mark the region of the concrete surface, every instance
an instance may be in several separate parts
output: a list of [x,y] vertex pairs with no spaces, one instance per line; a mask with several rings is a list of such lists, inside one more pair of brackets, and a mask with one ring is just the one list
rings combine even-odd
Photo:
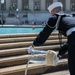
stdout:
[[43,75],[70,75],[69,70],[63,70],[63,71],[51,72],[53,73],[42,74]]

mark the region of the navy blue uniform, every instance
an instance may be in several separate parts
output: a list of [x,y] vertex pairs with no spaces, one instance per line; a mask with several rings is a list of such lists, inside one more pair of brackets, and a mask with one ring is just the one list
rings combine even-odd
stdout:
[[[55,26],[56,23],[58,18],[58,15],[55,15],[49,18],[49,20],[47,21],[47,24],[42,31],[39,34],[32,44],[33,43],[35,46],[39,46],[42,45],[47,39],[52,32],[56,28],[54,26]],[[64,36],[67,36],[66,33],[68,29],[72,28],[73,27],[75,26],[75,18],[74,17],[68,17],[68,16],[66,17],[66,15],[64,15],[61,18],[59,23],[59,28],[58,29]],[[50,27],[54,27],[54,28],[50,28]],[[48,25],[50,25],[48,26]],[[51,26],[49,27],[49,26]]]
[[[68,30],[74,27],[75,27],[75,17],[71,17],[69,16],[63,15],[60,20],[58,29],[61,33],[62,34],[68,38],[68,43],[67,41],[68,45],[68,58],[69,68],[71,75],[75,75],[75,71],[74,73],[75,70],[74,67],[75,69],[75,31],[71,31],[73,32],[69,35],[66,34]],[[34,39],[33,45],[35,46],[39,46],[43,44],[47,39],[51,33],[52,33],[55,28],[56,23],[59,15],[56,14],[52,16],[52,18],[51,16],[47,22],[47,24],[44,28],[39,34],[35,40]]]

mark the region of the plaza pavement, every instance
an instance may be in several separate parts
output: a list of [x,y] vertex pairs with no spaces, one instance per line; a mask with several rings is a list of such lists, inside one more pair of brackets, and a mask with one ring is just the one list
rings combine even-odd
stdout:
[[70,75],[69,71],[67,70],[63,70],[63,71],[51,72],[53,73],[42,74],[43,75]]

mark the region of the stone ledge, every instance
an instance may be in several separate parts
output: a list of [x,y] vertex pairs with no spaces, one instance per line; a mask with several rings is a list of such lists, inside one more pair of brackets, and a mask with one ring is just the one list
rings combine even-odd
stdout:
[[[28,69],[28,75],[32,75],[44,73],[49,72],[55,71],[61,69],[59,70],[63,69],[68,68],[68,65],[67,60],[64,60],[60,62],[59,63],[58,65],[54,67],[55,66],[48,66],[41,64],[29,64]],[[0,70],[0,75],[24,75],[25,71],[26,65],[21,65],[17,66],[9,67],[1,69]]]

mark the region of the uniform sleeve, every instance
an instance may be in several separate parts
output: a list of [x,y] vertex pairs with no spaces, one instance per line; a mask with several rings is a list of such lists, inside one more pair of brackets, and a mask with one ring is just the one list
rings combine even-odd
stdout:
[[[47,22],[46,26],[44,27],[44,29],[39,33],[39,35],[36,37],[36,39],[34,40],[33,44],[34,46],[40,46],[45,43],[44,43],[55,28],[51,28],[51,27],[54,27],[56,23],[56,21],[55,18],[52,17],[52,18],[49,18],[49,20]],[[50,26],[52,26],[50,27]]]

